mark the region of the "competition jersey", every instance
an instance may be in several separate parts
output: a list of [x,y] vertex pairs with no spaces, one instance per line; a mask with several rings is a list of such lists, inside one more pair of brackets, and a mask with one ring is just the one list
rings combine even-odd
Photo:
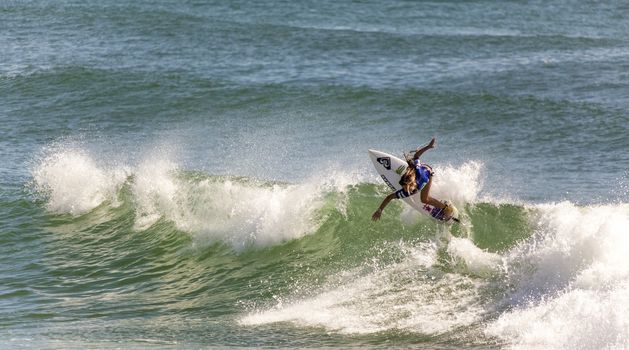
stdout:
[[430,179],[432,172],[431,168],[427,165],[421,164],[420,159],[414,160],[417,188],[410,193],[402,189],[395,192],[396,197],[402,199],[400,198],[405,198],[410,196],[416,193],[422,189],[427,184]]

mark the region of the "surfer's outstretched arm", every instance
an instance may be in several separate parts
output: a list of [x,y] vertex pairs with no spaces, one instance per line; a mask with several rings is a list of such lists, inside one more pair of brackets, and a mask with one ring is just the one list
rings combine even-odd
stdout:
[[388,205],[390,201],[396,198],[396,196],[395,192],[394,192],[385,197],[378,209],[374,212],[372,216],[372,220],[375,221],[379,220],[383,210]]
[[415,160],[419,159],[424,152],[435,147],[435,143],[436,141],[434,137],[433,137],[429,143],[425,146],[420,149],[417,149],[413,157],[414,161]]

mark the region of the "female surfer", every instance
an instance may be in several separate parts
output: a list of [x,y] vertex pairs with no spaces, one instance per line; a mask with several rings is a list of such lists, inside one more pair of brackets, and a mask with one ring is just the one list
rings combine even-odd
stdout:
[[433,174],[432,168],[426,164],[422,164],[419,159],[424,152],[435,147],[435,138],[432,138],[430,142],[424,147],[416,149],[413,157],[411,158],[405,154],[405,158],[409,165],[399,181],[402,189],[392,193],[385,197],[378,209],[372,214],[372,220],[376,221],[380,219],[383,210],[388,205],[390,201],[396,198],[406,198],[420,191],[420,198],[422,203],[429,204],[440,209],[445,210],[446,215],[449,215],[448,204],[438,200],[429,196],[429,192],[431,187]]

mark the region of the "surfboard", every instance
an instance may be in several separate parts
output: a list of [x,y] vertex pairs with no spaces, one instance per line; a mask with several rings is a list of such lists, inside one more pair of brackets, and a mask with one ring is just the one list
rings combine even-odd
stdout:
[[[372,161],[374,166],[384,182],[394,191],[400,190],[402,187],[399,182],[408,165],[406,161],[387,153],[370,149],[369,156]],[[421,213],[441,222],[450,223],[459,220],[459,214],[457,209],[450,203],[453,209],[453,216],[445,216],[442,210],[431,205],[422,203],[419,192],[402,200]]]

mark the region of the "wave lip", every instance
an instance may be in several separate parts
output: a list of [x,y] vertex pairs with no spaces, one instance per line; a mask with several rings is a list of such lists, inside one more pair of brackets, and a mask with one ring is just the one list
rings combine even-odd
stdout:
[[313,184],[295,185],[265,184],[255,180],[217,177],[219,178],[204,178],[199,180],[171,179],[174,188],[178,188],[170,198],[167,193],[159,193],[160,199],[154,207],[155,215],[162,216],[171,221],[181,230],[193,233],[197,241],[223,241],[236,250],[241,250],[251,246],[266,246],[301,237],[308,233],[314,232],[316,225],[313,219],[315,213],[321,206],[321,193]]
[[31,171],[36,192],[46,198],[46,206],[48,210],[57,213],[67,213],[75,216],[83,214],[95,208],[106,201],[116,202],[118,192],[128,177],[128,171],[125,167],[113,168],[109,169],[98,165],[87,152],[79,148],[64,148],[55,152],[50,153],[41,159]]
[[135,166],[120,165],[112,166],[105,165],[79,145],[67,144],[50,148],[36,163],[31,172],[33,179],[31,184],[37,195],[45,200],[47,210],[57,214],[83,215],[106,203],[116,207],[123,201],[129,201],[135,217],[133,227],[134,231],[145,231],[162,219],[171,222],[178,229],[191,234],[197,243],[208,243],[223,242],[237,250],[255,246],[267,246],[298,238],[315,231],[318,226],[316,218],[319,209],[323,206],[326,193],[345,189],[348,181],[337,178],[312,178],[300,184],[271,183],[249,178],[213,176],[181,170],[169,152],[161,151],[147,155]]

